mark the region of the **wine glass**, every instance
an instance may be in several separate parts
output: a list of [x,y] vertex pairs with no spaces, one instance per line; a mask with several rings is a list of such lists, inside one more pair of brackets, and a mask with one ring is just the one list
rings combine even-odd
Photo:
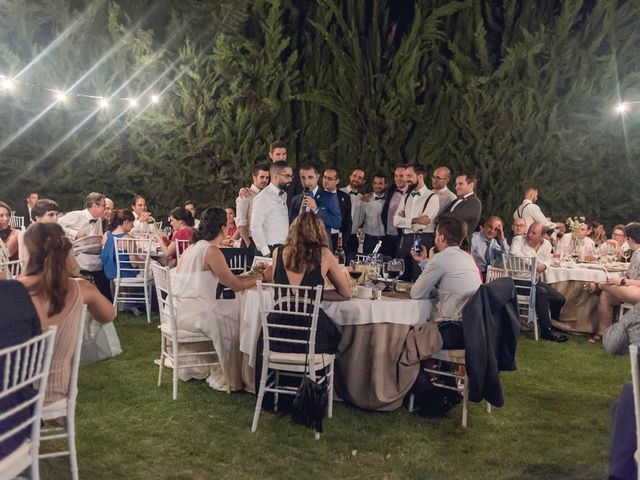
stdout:
[[631,255],[631,253],[630,249],[627,249],[623,250],[623,256],[625,263],[628,263]]
[[386,286],[385,282],[379,278],[375,280],[374,279],[372,287],[376,294],[376,299],[379,300],[382,298],[382,293]]
[[387,264],[387,276],[394,281],[394,290],[397,289],[397,283],[398,279],[404,272],[404,268],[405,268],[403,259],[391,259]]
[[363,272],[360,268],[361,262],[353,260],[349,263],[348,272],[353,282],[352,290],[352,294],[355,294],[358,279],[361,277]]

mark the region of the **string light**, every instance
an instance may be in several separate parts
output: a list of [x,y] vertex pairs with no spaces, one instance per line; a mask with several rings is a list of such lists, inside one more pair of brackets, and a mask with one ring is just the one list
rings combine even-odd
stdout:
[[628,109],[628,105],[624,103],[619,103],[615,108],[616,112],[621,114],[627,111]]
[[157,94],[144,95],[140,97],[107,97],[99,95],[94,95],[82,93],[78,93],[67,91],[61,91],[54,88],[49,88],[38,83],[16,80],[0,73],[0,91],[7,91],[12,90],[19,86],[32,88],[47,92],[51,92],[55,98],[56,102],[63,103],[71,98],[90,99],[95,100],[100,108],[105,109],[109,107],[112,102],[121,102],[126,103],[129,107],[133,108],[137,107],[143,98],[147,98],[151,104],[159,104],[161,95]]
[[0,87],[4,90],[9,90],[13,89],[14,85],[14,81],[8,77],[4,76],[5,75],[0,75]]

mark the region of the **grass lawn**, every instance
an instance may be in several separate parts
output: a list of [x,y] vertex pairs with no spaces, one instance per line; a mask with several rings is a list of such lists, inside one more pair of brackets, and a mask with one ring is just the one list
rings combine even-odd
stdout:
[[[610,427],[610,406],[619,393],[623,383],[630,378],[628,357],[612,357],[600,346],[589,345],[585,337],[572,337],[568,343],[534,342],[530,337],[522,336],[518,346],[518,371],[501,374],[507,404],[487,415],[481,404],[471,404],[468,429],[460,427],[461,404],[443,419],[424,419],[401,409],[391,413],[367,412],[342,403],[335,403],[333,420],[325,420],[325,432],[318,442],[310,431],[271,411],[262,413],[257,433],[249,432],[256,398],[248,393],[227,394],[211,390],[204,381],[180,382],[178,401],[172,402],[170,374],[166,373],[162,387],[157,388],[157,366],[152,363],[159,350],[159,332],[142,318],[120,315],[116,321],[124,353],[115,358],[80,368],[77,416],[77,434],[80,477],[87,479],[191,479],[302,478],[447,479],[606,478]],[[40,461],[43,479],[66,479],[66,458]]]

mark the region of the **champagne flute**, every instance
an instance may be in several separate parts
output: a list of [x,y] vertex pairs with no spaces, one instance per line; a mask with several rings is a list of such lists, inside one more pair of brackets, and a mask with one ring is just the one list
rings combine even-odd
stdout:
[[625,249],[623,252],[623,256],[625,263],[628,263],[631,255],[630,249]]

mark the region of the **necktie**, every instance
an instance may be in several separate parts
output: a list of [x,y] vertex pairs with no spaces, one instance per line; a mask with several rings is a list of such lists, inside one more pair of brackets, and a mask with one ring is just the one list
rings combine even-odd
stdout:
[[487,268],[489,266],[490,266],[492,261],[491,240],[487,240],[486,243],[485,260]]
[[413,197],[422,195],[419,193],[421,192],[414,191],[415,192],[411,192],[411,196]]
[[89,220],[90,225],[91,224],[93,224],[97,223],[98,219],[94,219],[96,218]]

